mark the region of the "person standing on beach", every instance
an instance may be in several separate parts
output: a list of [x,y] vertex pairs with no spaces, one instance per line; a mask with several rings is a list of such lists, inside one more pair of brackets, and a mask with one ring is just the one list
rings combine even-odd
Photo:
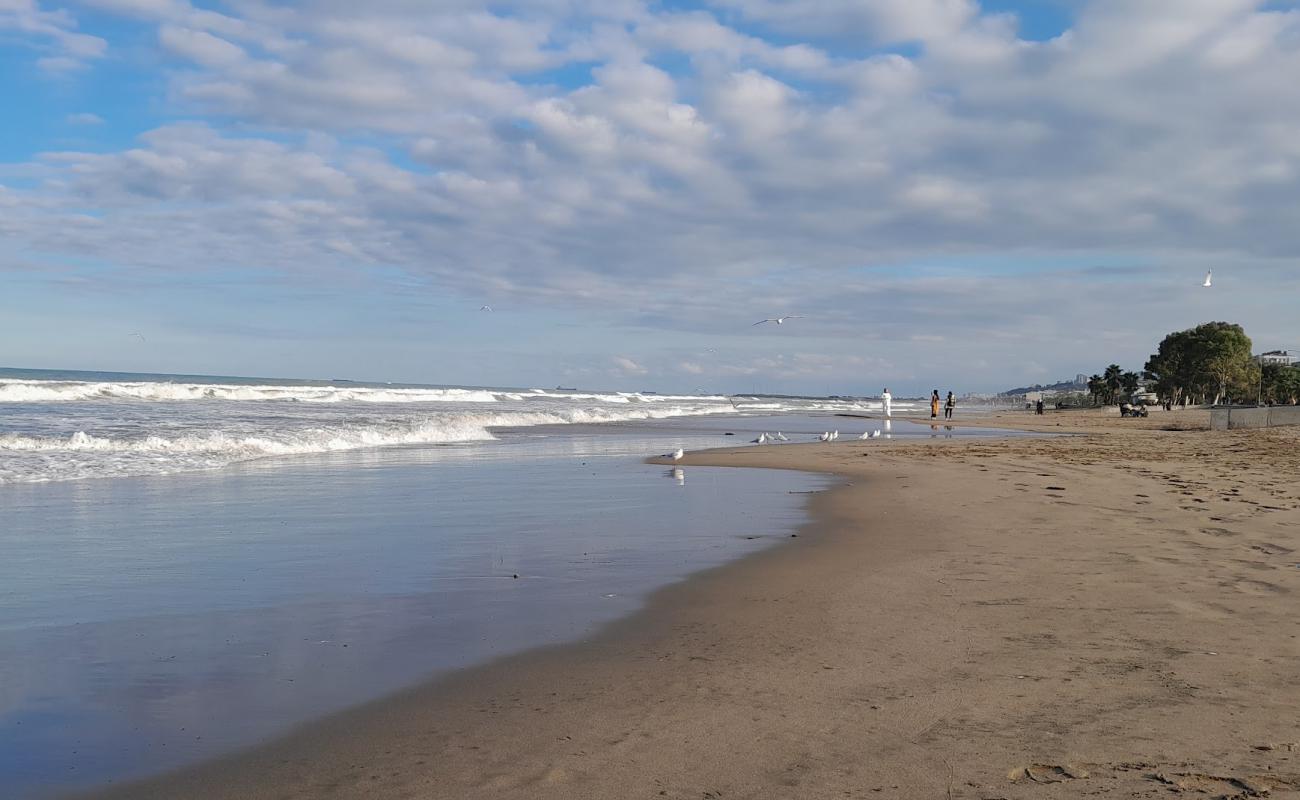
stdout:
[[945,419],[952,419],[953,413],[955,406],[955,397],[952,391],[949,391],[946,399],[944,413]]
[[886,386],[881,395],[881,399],[883,404],[884,415],[887,417],[892,417],[892,396]]
[[930,402],[931,410],[931,418],[936,419],[938,418],[941,400],[937,389],[933,389]]

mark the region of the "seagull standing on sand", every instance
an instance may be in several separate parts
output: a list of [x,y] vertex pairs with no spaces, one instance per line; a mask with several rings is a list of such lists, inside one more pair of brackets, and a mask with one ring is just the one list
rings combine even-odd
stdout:
[[787,319],[804,318],[804,315],[787,315],[777,318],[770,318],[762,320],[752,324],[751,326],[756,326],[770,322],[773,322],[781,326]]
[[761,433],[754,441],[753,439],[751,443],[762,444],[766,443],[768,438],[766,433]]
[[866,440],[870,438],[872,433],[865,431],[858,437],[860,441],[861,440]]
[[837,440],[839,436],[839,434],[838,430],[836,430],[831,433],[830,440],[833,441]]
[[670,454],[670,458],[674,461],[678,461],[684,457],[684,450],[681,448],[677,448],[674,452]]
[[788,441],[788,437],[785,436],[782,432],[778,431],[775,437],[776,440],[781,441]]
[[831,432],[824,432],[818,437],[820,441],[825,442],[829,442],[831,439]]
[[1212,269],[1208,269],[1202,286],[1207,288],[1212,286]]

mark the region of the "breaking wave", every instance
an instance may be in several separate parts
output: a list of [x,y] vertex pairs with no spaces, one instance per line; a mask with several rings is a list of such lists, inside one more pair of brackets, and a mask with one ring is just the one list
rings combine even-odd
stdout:
[[24,380],[0,379],[0,403],[48,403],[114,400],[173,402],[212,400],[223,401],[291,401],[317,403],[488,403],[537,399],[588,400],[605,403],[621,404],[678,402],[682,401],[727,403],[727,398],[720,396],[688,396],[614,392],[608,393],[548,392],[538,389],[519,391],[462,388],[316,385],[238,384],[209,383]]
[[323,453],[400,445],[437,444],[493,440],[493,428],[616,422],[717,413],[715,408],[664,406],[651,408],[621,410],[584,408],[531,412],[449,412],[403,420],[242,431],[202,429],[165,435],[110,436],[78,431],[69,436],[40,436],[0,433],[0,482],[32,482],[118,475],[162,474],[220,467],[232,463],[273,456]]

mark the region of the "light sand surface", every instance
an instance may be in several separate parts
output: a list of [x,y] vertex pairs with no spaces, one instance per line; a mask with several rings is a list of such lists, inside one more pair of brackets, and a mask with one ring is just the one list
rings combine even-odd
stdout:
[[849,484],[810,499],[814,522],[788,543],[659,592],[644,611],[586,642],[509,658],[307,727],[270,746],[109,795],[133,798],[848,798],[1297,797],[1300,786],[1300,429],[1220,433],[1147,430],[1116,418],[1090,425],[1093,435],[1011,440],[882,441],[760,447],[688,455],[684,463],[833,471]]

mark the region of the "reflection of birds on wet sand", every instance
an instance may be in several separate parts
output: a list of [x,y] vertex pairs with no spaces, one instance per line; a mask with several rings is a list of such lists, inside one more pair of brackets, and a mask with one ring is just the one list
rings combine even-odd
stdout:
[[684,486],[685,472],[683,468],[675,467],[665,471],[665,476],[674,479],[679,486]]

